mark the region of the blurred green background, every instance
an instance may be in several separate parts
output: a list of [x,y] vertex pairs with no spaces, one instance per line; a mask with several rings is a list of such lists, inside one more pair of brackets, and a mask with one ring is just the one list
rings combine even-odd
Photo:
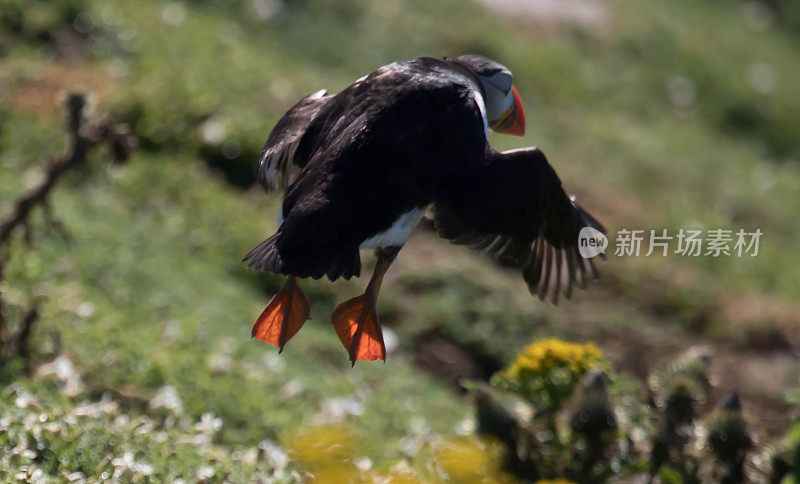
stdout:
[[[94,113],[129,124],[141,147],[127,166],[111,166],[106,152],[93,153],[89,167],[68,174],[52,195],[55,213],[71,235],[65,239],[48,229],[40,212],[33,216],[33,248],[16,239],[10,247],[2,294],[12,327],[31,304],[39,303],[34,362],[58,362],[27,377],[12,360],[0,372],[4,421],[0,422],[6,477],[37,470],[62,478],[72,473],[121,478],[245,480],[276,475],[264,441],[285,442],[299,427],[345,421],[359,437],[358,455],[377,468],[401,461],[419,467],[415,444],[470,431],[473,413],[459,381],[486,379],[532,341],[549,336],[596,343],[619,374],[644,394],[648,374],[694,345],[712,347],[710,407],[737,389],[753,426],[764,442],[782,436],[794,417],[800,383],[800,224],[800,2],[717,0],[480,0],[224,0],[0,0],[0,214],[40,179],[42,163],[68,149],[62,102],[67,92],[87,92]],[[334,93],[377,67],[399,59],[480,53],[510,67],[525,104],[528,131],[524,139],[489,135],[498,150],[537,144],[545,152],[567,187],[614,234],[618,229],[738,228],[763,231],[758,257],[613,257],[600,264],[601,281],[555,308],[530,297],[518,273],[439,239],[423,224],[390,270],[378,311],[390,334],[388,363],[351,365],[327,319],[334,305],[361,292],[364,281],[301,283],[311,299],[313,318],[282,352],[249,338],[251,322],[282,283],[281,278],[245,271],[239,261],[250,248],[272,233],[279,198],[254,185],[255,163],[271,127],[299,97],[324,87]],[[44,422],[67,423],[58,436],[27,444],[35,457],[18,450],[24,435],[36,433],[24,420],[43,412]],[[298,478],[286,470],[278,479]]]

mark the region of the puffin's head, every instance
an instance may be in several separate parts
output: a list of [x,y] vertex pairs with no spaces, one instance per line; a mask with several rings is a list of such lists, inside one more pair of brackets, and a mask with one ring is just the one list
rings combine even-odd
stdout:
[[516,88],[512,83],[512,74],[505,66],[484,57],[476,55],[464,55],[453,58],[445,58],[445,62],[450,62],[468,71],[480,82],[482,88],[488,125],[495,132],[519,136],[523,136],[525,131],[525,117],[522,103]]

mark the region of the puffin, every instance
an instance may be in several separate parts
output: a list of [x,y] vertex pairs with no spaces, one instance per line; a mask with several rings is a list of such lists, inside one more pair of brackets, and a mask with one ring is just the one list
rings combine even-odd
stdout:
[[488,131],[523,137],[526,128],[523,105],[508,68],[481,55],[464,55],[439,59],[427,57],[394,62],[365,75],[335,95],[321,90],[302,98],[274,125],[258,162],[258,180],[266,191],[284,190],[275,233],[250,251],[242,260],[252,269],[288,276],[284,285],[255,320],[251,336],[278,347],[279,353],[310,317],[310,304],[297,279],[326,277],[331,281],[361,276],[360,249],[374,249],[377,260],[363,294],[339,304],[331,315],[331,324],[348,353],[350,361],[386,359],[386,351],[376,305],[383,277],[423,216],[431,217],[438,236],[493,256],[505,264],[518,268],[532,295],[556,304],[561,296],[570,298],[574,286],[582,288],[598,275],[592,259],[582,257],[578,247],[579,233],[586,226],[605,233],[604,227],[565,193],[559,178],[540,149],[534,147],[497,152],[487,140]]

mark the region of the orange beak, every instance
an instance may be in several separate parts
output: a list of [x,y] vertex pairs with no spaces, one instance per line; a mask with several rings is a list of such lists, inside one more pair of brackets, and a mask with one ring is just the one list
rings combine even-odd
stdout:
[[525,118],[523,105],[516,87],[512,85],[512,89],[514,93],[514,121],[510,128],[505,131],[507,135],[524,136],[525,132]]
[[524,136],[525,130],[525,118],[523,105],[516,87],[512,85],[511,88],[514,95],[514,101],[511,107],[496,121],[490,127],[496,132],[511,135],[520,136]]

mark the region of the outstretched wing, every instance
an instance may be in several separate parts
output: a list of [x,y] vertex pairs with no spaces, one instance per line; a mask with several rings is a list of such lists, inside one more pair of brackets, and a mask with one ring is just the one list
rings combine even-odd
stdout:
[[293,182],[300,170],[304,167],[308,160],[295,158],[295,155],[299,144],[309,125],[325,105],[326,101],[332,97],[328,95],[326,90],[321,90],[303,98],[288,111],[273,129],[265,145],[259,160],[258,178],[263,187],[268,191],[279,186],[284,189]]
[[605,233],[604,228],[590,215],[567,196],[557,175],[541,151],[534,148],[499,153],[487,147],[485,162],[460,175],[456,181],[443,190],[434,205],[434,223],[440,235],[454,243],[467,245],[522,269],[524,278],[532,294],[557,304],[560,293],[570,299],[573,286],[584,287],[589,279],[596,278],[597,272],[591,259],[583,258],[578,249],[578,236],[581,229],[588,226]]

